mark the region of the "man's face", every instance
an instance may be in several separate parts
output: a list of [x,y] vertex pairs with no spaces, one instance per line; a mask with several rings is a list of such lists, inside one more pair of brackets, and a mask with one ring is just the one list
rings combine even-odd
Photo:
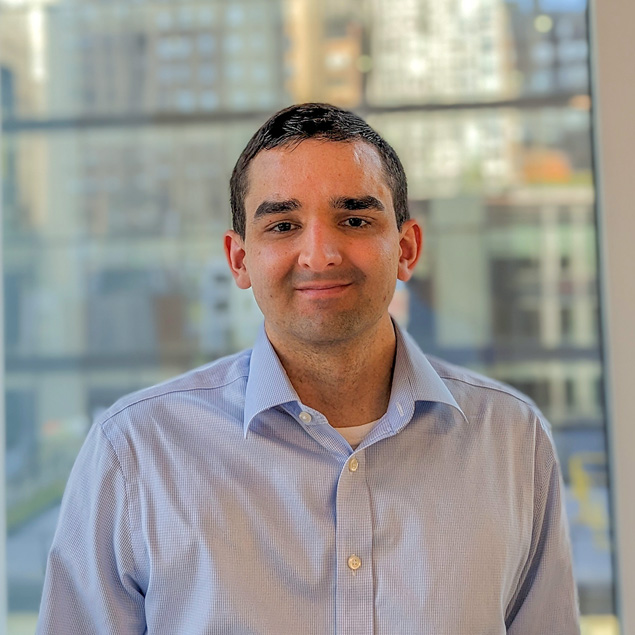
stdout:
[[420,249],[421,233],[415,221],[409,220],[398,231],[390,190],[385,180],[379,155],[373,146],[362,142],[343,143],[308,139],[298,145],[261,151],[250,164],[248,190],[245,201],[246,219],[245,240],[230,230],[225,237],[226,252],[238,287],[251,288],[264,315],[267,332],[272,341],[324,345],[348,341],[369,333],[389,318],[387,308],[393,295],[397,278],[409,280]]

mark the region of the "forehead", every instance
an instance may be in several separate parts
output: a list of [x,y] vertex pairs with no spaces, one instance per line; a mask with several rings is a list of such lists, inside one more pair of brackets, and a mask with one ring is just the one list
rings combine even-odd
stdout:
[[349,188],[362,190],[367,188],[389,190],[381,157],[375,147],[363,141],[337,142],[318,139],[309,139],[296,144],[289,144],[268,150],[263,150],[256,155],[249,166],[247,196],[260,196],[274,189],[287,189],[299,186],[310,188]]

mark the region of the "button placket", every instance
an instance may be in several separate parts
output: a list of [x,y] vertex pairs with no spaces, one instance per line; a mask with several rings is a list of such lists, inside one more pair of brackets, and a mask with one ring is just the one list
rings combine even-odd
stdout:
[[337,487],[336,506],[336,542],[337,560],[336,633],[345,633],[353,635],[373,633],[374,593],[373,587],[372,544],[373,529],[370,496],[367,480],[365,476],[366,458],[364,450],[358,450],[353,455],[349,455],[342,465]]

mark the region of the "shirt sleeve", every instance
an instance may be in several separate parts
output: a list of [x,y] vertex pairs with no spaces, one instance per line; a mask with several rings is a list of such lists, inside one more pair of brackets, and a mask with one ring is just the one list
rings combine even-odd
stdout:
[[580,631],[577,593],[573,574],[568,525],[564,504],[563,485],[552,439],[546,431],[548,424],[538,422],[535,461],[534,522],[529,556],[519,582],[517,591],[508,611],[507,630],[508,635],[579,635]]
[[132,550],[128,503],[125,478],[115,451],[99,425],[95,424],[91,429],[74,465],[62,502],[58,525],[48,559],[42,601],[36,633],[40,635],[139,634],[146,632],[143,594],[135,580],[135,561]]

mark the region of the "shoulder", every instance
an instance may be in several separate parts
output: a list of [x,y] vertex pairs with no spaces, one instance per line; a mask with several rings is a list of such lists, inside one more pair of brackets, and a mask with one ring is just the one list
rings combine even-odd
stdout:
[[428,360],[441,379],[451,388],[462,389],[472,394],[476,393],[493,398],[498,396],[504,399],[518,400],[531,408],[536,408],[535,403],[526,395],[506,383],[496,380],[470,369],[453,364],[433,356],[427,355]]
[[543,483],[549,479],[558,465],[558,460],[551,425],[531,398],[509,385],[483,375],[470,369],[457,366],[433,357],[428,357],[429,362],[452,394],[465,416],[467,424],[462,430],[466,437],[487,451],[488,460],[492,466],[499,465],[505,474],[526,474]]
[[467,417],[472,420],[484,417],[490,419],[499,420],[506,423],[525,421],[544,430],[547,434],[551,435],[550,425],[540,410],[532,399],[515,388],[503,382],[493,379],[473,370],[458,366],[432,356],[426,356],[433,368],[448,388]]
[[215,404],[221,409],[226,401],[235,403],[240,402],[240,396],[244,397],[244,390],[249,372],[251,350],[249,349],[217,360],[155,385],[132,393],[121,398],[99,416],[96,423],[105,429],[117,422],[142,412],[151,415],[159,411],[165,413],[166,409],[181,408],[204,401],[212,410]]

